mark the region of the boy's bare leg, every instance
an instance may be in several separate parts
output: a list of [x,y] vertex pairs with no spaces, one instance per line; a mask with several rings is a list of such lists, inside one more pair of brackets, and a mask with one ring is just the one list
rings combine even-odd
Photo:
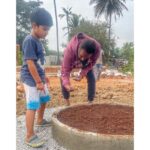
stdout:
[[37,120],[37,124],[41,124],[43,120],[44,112],[46,107],[46,103],[42,103],[44,104],[41,104],[41,106],[39,110],[36,112],[38,113]]
[[28,142],[31,137],[35,134],[34,131],[34,126],[35,112],[37,111],[33,110],[27,110],[26,113],[26,126],[27,130],[26,141]]

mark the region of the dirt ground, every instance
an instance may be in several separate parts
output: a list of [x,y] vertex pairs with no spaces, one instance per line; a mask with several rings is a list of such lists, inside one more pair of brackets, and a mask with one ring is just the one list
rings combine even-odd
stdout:
[[[132,78],[125,79],[107,78],[101,78],[100,81],[97,82],[96,87],[96,94],[94,102],[97,103],[106,103],[119,104],[123,104],[133,106],[134,104],[134,83]],[[50,88],[51,100],[48,104],[47,107],[53,107],[60,106],[64,105],[64,103],[61,92],[60,81],[58,77],[49,77],[50,84]],[[71,82],[75,89],[76,90],[71,93],[71,98],[70,98],[72,106],[73,105],[79,103],[87,102],[87,83],[86,79],[84,79],[80,82],[73,81],[71,78]],[[19,115],[25,114],[26,108],[26,102],[23,94],[16,92],[17,95],[15,96],[17,97],[16,104],[16,114]]]

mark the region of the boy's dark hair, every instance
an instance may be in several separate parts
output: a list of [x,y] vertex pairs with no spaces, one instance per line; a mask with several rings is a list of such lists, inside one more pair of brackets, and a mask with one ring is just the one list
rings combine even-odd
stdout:
[[84,40],[82,44],[81,42],[80,48],[85,49],[87,53],[91,54],[95,53],[96,49],[96,46],[94,41],[92,40],[85,40],[85,42]]
[[30,17],[31,23],[36,23],[38,25],[44,25],[50,27],[53,25],[53,22],[51,14],[43,8],[37,8],[32,11],[34,12],[32,12]]

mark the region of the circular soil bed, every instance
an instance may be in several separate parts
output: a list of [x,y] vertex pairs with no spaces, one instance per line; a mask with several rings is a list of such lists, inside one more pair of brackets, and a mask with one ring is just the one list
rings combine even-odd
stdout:
[[134,119],[133,112],[133,107],[126,106],[120,105],[98,104],[95,104],[93,105],[77,105],[62,109],[55,113],[52,118],[53,126],[52,130],[54,138],[63,146],[70,150],[125,150],[133,150],[133,136],[134,124],[133,117]]
[[114,105],[102,104],[100,105],[96,104],[98,105],[93,105],[85,106],[87,105],[71,108],[66,109],[60,112],[57,117],[59,121],[65,124],[70,126],[81,130],[99,133],[105,134],[122,135],[133,135],[133,111],[133,107],[124,106]]

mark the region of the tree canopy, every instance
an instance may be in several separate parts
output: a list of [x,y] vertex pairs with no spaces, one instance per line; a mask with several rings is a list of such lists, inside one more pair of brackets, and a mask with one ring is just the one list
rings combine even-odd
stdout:
[[31,27],[30,19],[30,15],[33,10],[34,9],[41,6],[44,3],[38,0],[34,1],[36,0],[24,1],[26,0],[17,0],[16,16],[16,33],[17,37],[16,40],[17,44],[22,45],[22,43],[25,37],[30,33]]
[[[109,58],[108,57],[108,53],[109,39],[107,33],[107,24],[104,22],[102,22],[94,23],[88,20],[83,19],[79,22],[81,23],[76,27],[74,28],[70,31],[69,38],[70,38],[74,35],[80,32],[83,32],[95,39],[102,45],[102,49],[104,50],[105,57],[105,61],[107,62]],[[114,49],[115,44],[115,40],[113,39],[111,39],[110,46],[111,44],[111,49]]]

